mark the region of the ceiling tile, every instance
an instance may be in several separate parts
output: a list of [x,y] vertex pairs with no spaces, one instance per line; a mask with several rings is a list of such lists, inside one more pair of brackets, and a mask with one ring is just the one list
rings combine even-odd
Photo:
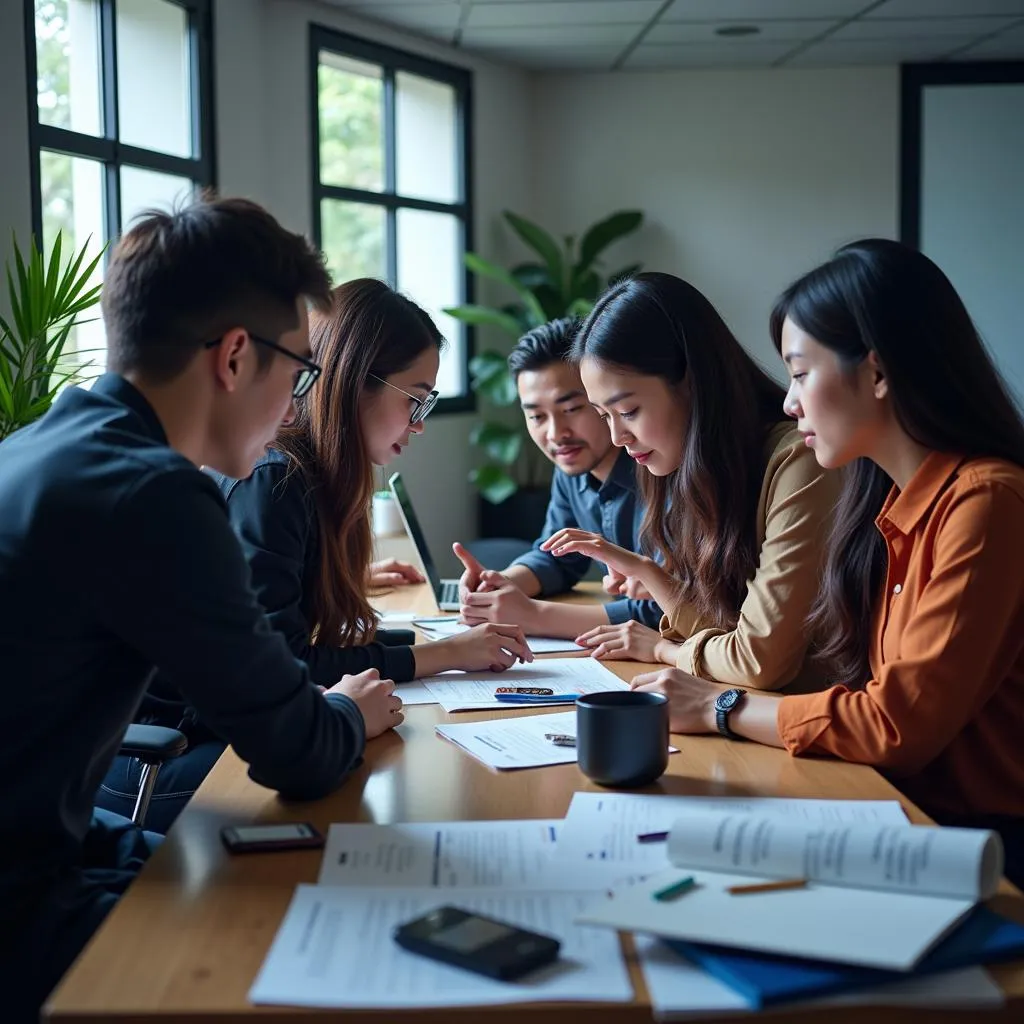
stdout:
[[458,26],[460,15],[460,4],[455,2],[409,3],[393,4],[369,3],[365,1],[361,3],[351,3],[343,5],[346,10],[355,15],[407,28],[442,30],[453,34]]
[[471,6],[465,25],[473,28],[538,27],[552,25],[580,25],[631,24],[639,28],[647,23],[661,5],[660,0],[590,0],[586,2],[574,2],[570,0],[551,0],[544,2],[515,3],[505,2]]
[[631,42],[640,30],[638,25],[591,25],[568,25],[483,29],[467,26],[462,33],[462,44],[466,47],[516,49],[536,45],[540,47],[598,45],[623,47]]
[[1001,34],[991,39],[983,41],[956,55],[957,59],[966,60],[1024,60],[1024,25]]
[[827,39],[795,55],[785,66],[891,65],[907,62],[930,61],[941,59],[954,50],[972,41],[972,37],[939,37],[931,39],[912,39],[888,41],[843,41]]
[[519,67],[542,71],[609,71],[622,50],[618,47],[576,47],[570,48],[532,47],[488,51],[488,58],[501,60]]
[[757,24],[770,20],[802,18],[817,19],[853,17],[867,5],[868,0],[675,0],[662,17],[662,21],[701,21],[722,22],[732,20],[741,20]]
[[644,39],[644,43],[713,43],[719,45],[748,45],[760,42],[797,41],[812,38],[838,24],[837,20],[809,19],[788,19],[758,23],[761,30],[757,35],[741,37],[721,37],[714,33],[720,23],[710,23],[676,22],[655,24]]
[[906,18],[973,17],[991,15],[1024,16],[1024,0],[888,0],[882,6],[874,9],[864,17],[871,19]]
[[859,20],[845,25],[830,37],[836,40],[892,40],[920,38],[934,38],[947,36],[977,38],[1004,29],[1015,21],[1004,17],[976,18],[948,18],[901,20],[889,19],[869,20]]
[[786,53],[792,44],[755,42],[742,46],[735,46],[719,44],[682,44],[678,45],[652,44],[642,44],[631,53],[624,64],[624,70],[647,69],[675,69],[721,67],[767,67]]

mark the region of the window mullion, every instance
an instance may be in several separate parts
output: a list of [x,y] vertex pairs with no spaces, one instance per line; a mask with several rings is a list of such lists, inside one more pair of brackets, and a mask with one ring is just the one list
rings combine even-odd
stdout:
[[[116,0],[100,0],[101,36],[101,81],[103,112],[103,133],[105,138],[113,141],[116,145],[119,135],[117,80]],[[116,238],[120,233],[120,182],[116,160],[105,163],[104,186],[104,217],[107,236],[106,241]]]
[[[395,94],[395,76],[393,68],[385,66],[383,70],[383,104],[385,177],[384,184],[385,192],[393,196],[397,193]],[[397,288],[397,211],[393,205],[389,205],[386,212],[386,235],[385,239],[387,280],[391,286]]]

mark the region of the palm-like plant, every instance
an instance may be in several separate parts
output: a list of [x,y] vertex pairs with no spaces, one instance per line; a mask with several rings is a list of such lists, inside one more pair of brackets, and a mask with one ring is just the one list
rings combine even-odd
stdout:
[[72,362],[67,348],[71,330],[79,321],[77,317],[95,305],[100,295],[100,285],[90,286],[89,282],[103,252],[84,265],[88,243],[62,267],[61,262],[61,236],[58,232],[49,260],[45,261],[34,240],[30,242],[28,260],[24,259],[16,241],[12,239],[14,270],[8,261],[5,268],[11,320],[0,317],[0,440],[44,415],[63,386],[81,381],[83,367]]
[[[599,256],[611,243],[639,228],[644,217],[640,211],[620,211],[586,229],[578,243],[574,236],[566,236],[561,244],[544,229],[520,215],[507,211],[503,215],[518,237],[540,257],[507,270],[471,252],[464,257],[469,270],[505,285],[515,296],[515,301],[498,308],[479,305],[466,305],[449,308],[444,311],[469,325],[497,327],[516,340],[532,328],[561,317],[585,317],[603,290],[610,284],[638,272],[639,263],[608,274],[603,273]],[[486,461],[469,475],[485,499],[497,504],[511,496],[520,486],[539,483],[539,470],[545,463],[530,444],[524,444],[525,430],[496,420],[486,420],[476,426],[469,439],[484,450]],[[478,354],[470,362],[472,385],[477,394],[496,406],[510,406],[518,397],[504,354],[489,349]],[[522,463],[516,464],[524,450],[528,454]]]

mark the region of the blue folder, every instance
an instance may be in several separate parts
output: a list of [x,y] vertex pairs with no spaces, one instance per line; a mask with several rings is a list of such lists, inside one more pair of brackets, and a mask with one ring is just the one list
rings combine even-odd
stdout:
[[738,951],[731,948],[699,944],[673,939],[662,940],[671,948],[740,994],[753,1009],[881,985],[915,976],[1024,957],[1024,927],[980,905],[958,927],[919,962],[912,972],[900,972]]

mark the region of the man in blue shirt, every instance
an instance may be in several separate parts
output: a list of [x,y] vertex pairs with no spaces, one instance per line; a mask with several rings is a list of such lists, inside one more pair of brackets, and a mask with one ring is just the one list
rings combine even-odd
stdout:
[[199,202],[175,214],[150,214],[122,237],[111,257],[102,293],[109,371],[90,390],[68,388],[45,416],[0,444],[0,657],[5,679],[0,767],[0,981],[5,1021],[35,1019],[40,1004],[138,871],[149,851],[143,833],[114,814],[93,811],[93,799],[156,666],[174,682],[207,723],[247,761],[254,781],[294,798],[314,798],[330,792],[360,763],[366,739],[401,721],[401,703],[376,670],[345,678],[322,693],[268,622],[249,584],[249,572],[217,486],[200,465],[237,477],[247,475],[320,371],[310,359],[306,302],[329,303],[329,283],[320,255],[252,202],[224,199]]
[[577,554],[557,557],[540,549],[541,543],[563,528],[577,528],[597,533],[628,550],[638,550],[640,526],[643,514],[632,457],[612,444],[609,430],[587,399],[577,367],[565,361],[572,342],[574,322],[566,317],[535,328],[521,338],[508,359],[531,438],[555,465],[544,530],[531,549],[500,573],[487,570],[459,543],[454,550],[466,568],[460,581],[463,619],[470,623],[489,621],[520,624],[528,634],[574,638],[597,626],[634,620],[657,629],[662,611],[647,595],[636,594],[631,583],[608,572],[604,589],[616,594],[629,594],[602,606],[558,603],[540,599],[570,590],[589,571],[591,558]]

